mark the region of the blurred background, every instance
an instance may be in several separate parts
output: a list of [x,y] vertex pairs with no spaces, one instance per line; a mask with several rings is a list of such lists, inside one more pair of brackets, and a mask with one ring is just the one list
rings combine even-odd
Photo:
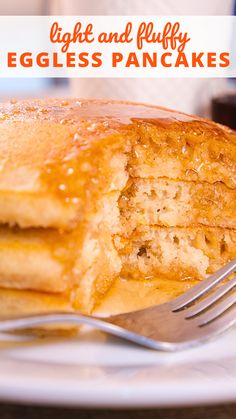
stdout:
[[[10,98],[51,96],[58,97],[66,97],[101,98],[118,99],[138,101],[156,104],[167,107],[212,118],[236,129],[236,83],[234,79],[196,79],[191,78],[153,79],[34,79],[26,79],[0,79],[0,99]],[[109,15],[231,15],[236,13],[236,0],[121,0],[117,1],[111,0],[9,0],[0,2],[0,15],[7,15]]]

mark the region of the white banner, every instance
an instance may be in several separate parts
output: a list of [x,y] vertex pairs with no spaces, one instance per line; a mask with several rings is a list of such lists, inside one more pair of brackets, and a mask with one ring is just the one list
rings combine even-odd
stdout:
[[0,16],[0,36],[2,41],[0,51],[0,77],[93,77],[123,78],[192,77],[236,77],[236,17],[230,16],[114,16]]

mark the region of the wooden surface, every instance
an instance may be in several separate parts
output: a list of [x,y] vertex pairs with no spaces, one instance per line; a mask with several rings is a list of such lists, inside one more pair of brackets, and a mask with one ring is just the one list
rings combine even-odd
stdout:
[[71,409],[46,407],[30,406],[23,406],[7,404],[0,404],[0,418],[3,419],[76,419],[134,419],[177,419],[236,419],[236,405],[212,407],[200,407],[184,409],[170,409],[166,410],[162,409],[158,410],[129,410],[131,411],[123,410],[119,411],[97,410],[89,410]]

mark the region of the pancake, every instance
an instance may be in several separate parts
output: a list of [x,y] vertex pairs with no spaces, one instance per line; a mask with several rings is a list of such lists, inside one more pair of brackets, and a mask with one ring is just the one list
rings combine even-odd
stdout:
[[[3,295],[15,295],[24,300],[24,295],[53,296],[56,305],[57,298],[64,298],[71,308],[90,313],[101,304],[109,290],[117,280],[124,278],[132,284],[136,281],[160,280],[168,283],[166,294],[171,295],[171,284],[181,283],[193,284],[207,276],[236,256],[236,135],[232,130],[200,118],[149,105],[108,101],[43,99],[30,101],[7,102],[0,104],[0,285]],[[180,285],[180,290],[186,289]]]
[[122,261],[122,268],[121,275],[125,278],[143,279],[152,278],[162,278],[176,280],[197,280],[206,278],[208,275],[213,273],[229,261],[235,258],[236,238],[236,230],[224,229],[212,227],[190,227],[186,228],[170,227],[146,226],[138,229],[129,238],[117,237],[114,240]]
[[141,179],[135,178],[126,189],[120,198],[119,203],[122,222],[124,225],[124,233],[127,235],[141,225],[160,225],[169,227],[176,226],[181,227],[202,225],[236,229],[236,191],[219,182],[214,184],[181,181],[166,178],[158,179]]
[[119,172],[115,175],[111,168],[114,158],[120,167],[120,173],[124,172],[127,163],[126,176],[146,178],[167,177],[173,179],[211,183],[222,182],[232,189],[236,188],[236,141],[234,132],[218,124],[195,117],[152,106],[122,102],[45,99],[47,100],[8,102],[0,104],[0,223],[18,224],[23,227],[70,227],[70,224],[77,223],[85,200],[85,190],[93,192],[99,189],[100,181],[102,191],[123,188],[126,179],[119,179]]

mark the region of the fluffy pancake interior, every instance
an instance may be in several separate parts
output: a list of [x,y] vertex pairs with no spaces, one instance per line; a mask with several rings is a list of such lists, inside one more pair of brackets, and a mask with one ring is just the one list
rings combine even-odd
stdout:
[[176,280],[197,280],[205,278],[209,274],[214,272],[229,261],[235,258],[236,236],[236,230],[232,230],[210,227],[179,228],[175,227],[154,227],[146,226],[143,228],[137,229],[134,234],[127,238],[116,237],[115,242],[122,261],[122,270],[121,275],[125,278],[143,279],[154,278],[161,278]]
[[179,181],[166,178],[154,179],[143,179],[138,178],[130,180],[125,191],[120,197],[119,204],[121,215],[121,221],[124,226],[124,231],[126,235],[136,229],[137,226],[144,225],[160,225],[169,227],[176,226],[180,227],[196,225],[216,226],[226,228],[235,228],[236,198],[236,191],[219,182],[215,184],[199,183],[192,181]]

